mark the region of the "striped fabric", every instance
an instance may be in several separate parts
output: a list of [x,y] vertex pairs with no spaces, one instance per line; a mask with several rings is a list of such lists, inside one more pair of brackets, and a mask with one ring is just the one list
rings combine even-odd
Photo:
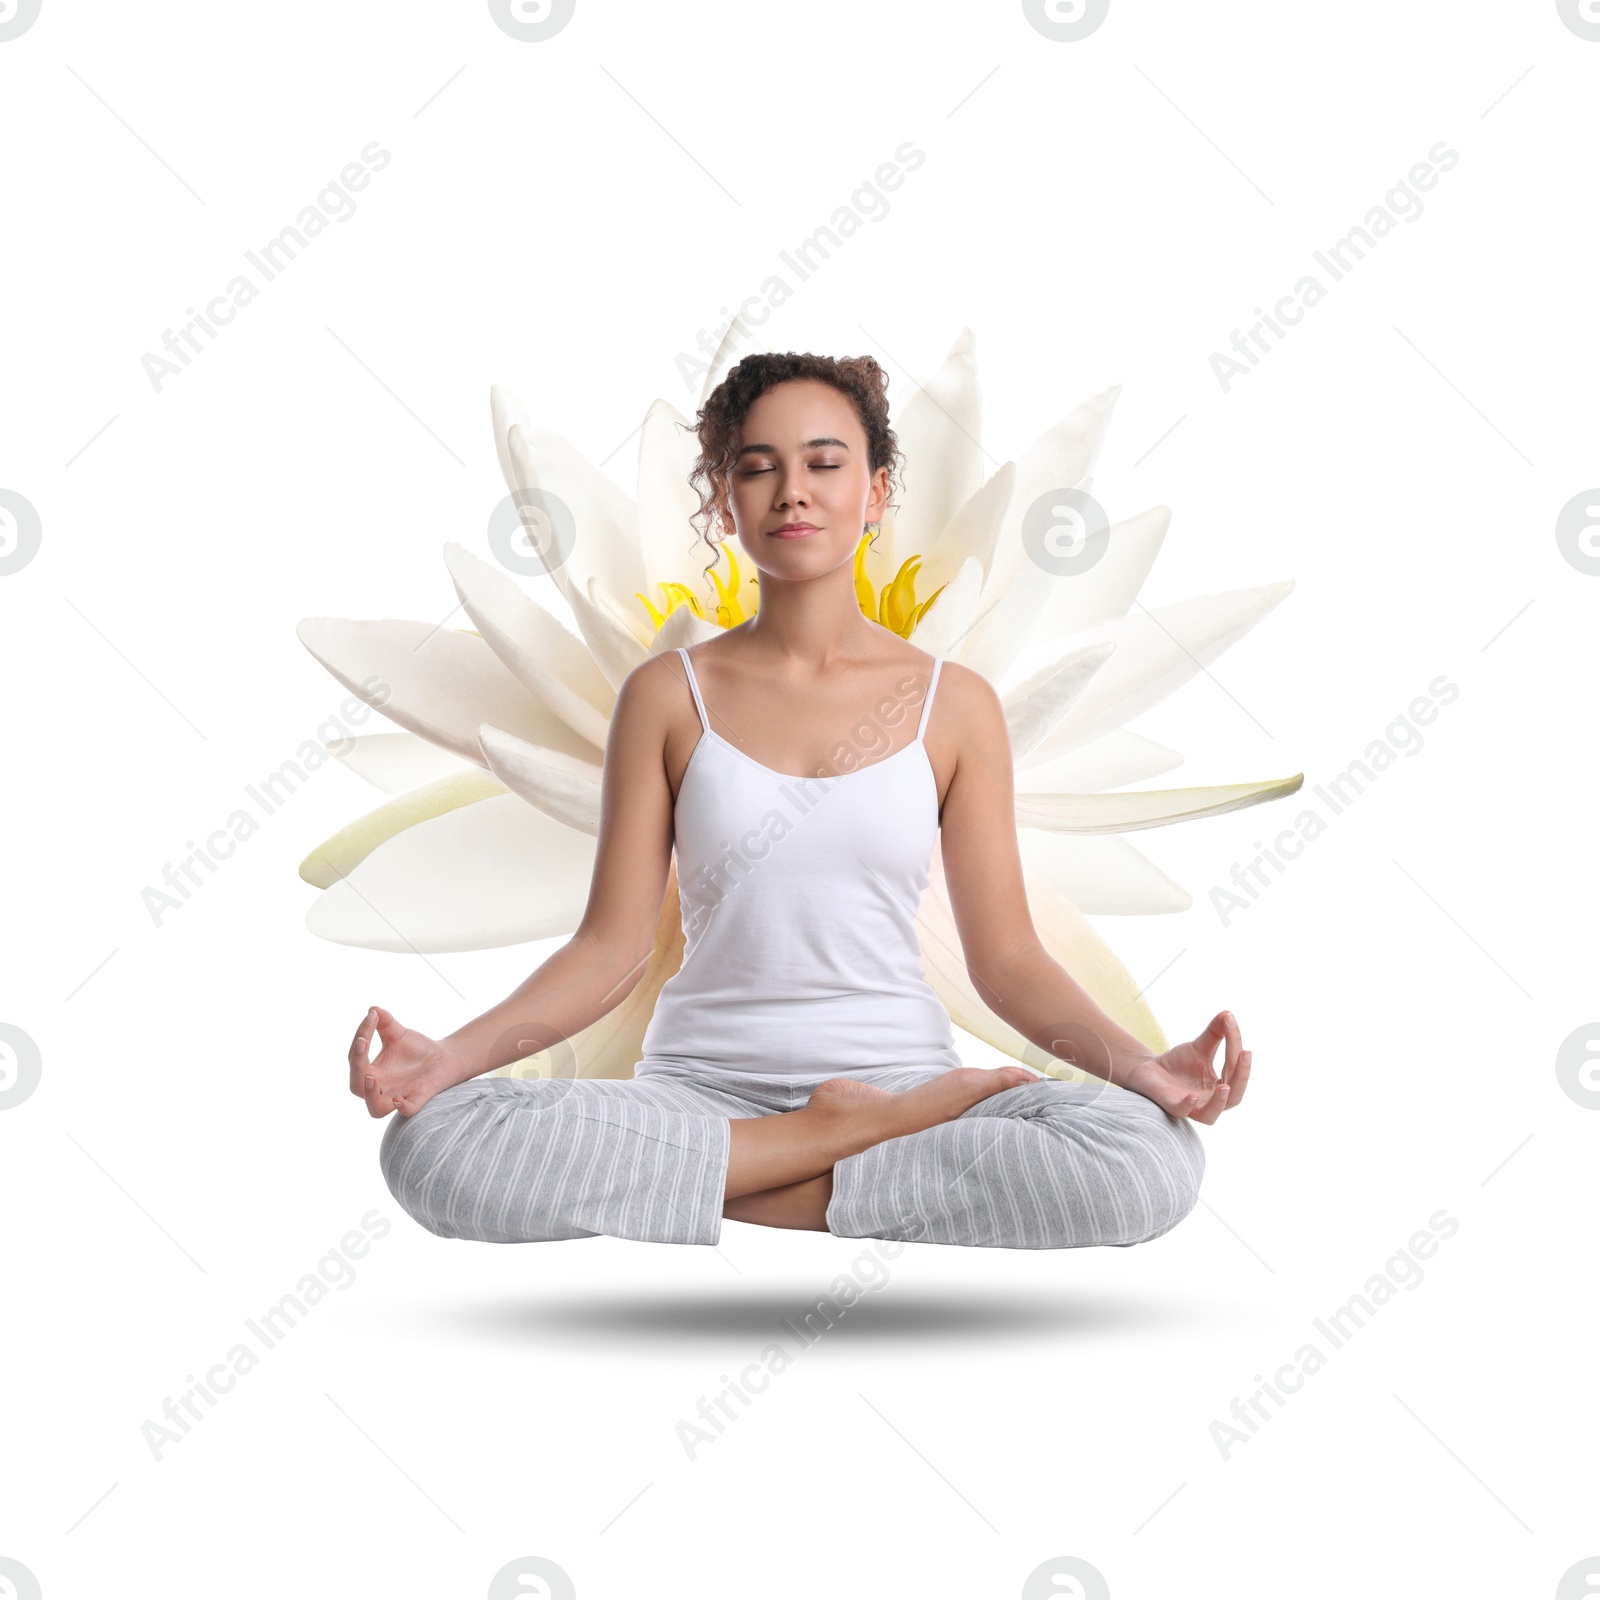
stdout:
[[[382,1174],[397,1202],[424,1227],[441,1237],[513,1244],[606,1235],[653,1242],[715,1245],[720,1241],[731,1119],[799,1110],[821,1078],[785,1079],[761,1072],[701,1075],[681,1067],[660,1067],[631,1080],[475,1078],[434,1096],[413,1118],[391,1117],[381,1144]],[[1168,1232],[1194,1207],[1205,1165],[1196,1129],[1142,1096],[1107,1084],[1074,1084],[1045,1078],[991,1095],[951,1122],[881,1143],[835,1163],[827,1226],[835,1236],[1030,1249],[1136,1244]],[[893,1067],[853,1071],[849,1075],[897,1093],[939,1075],[945,1068]]]

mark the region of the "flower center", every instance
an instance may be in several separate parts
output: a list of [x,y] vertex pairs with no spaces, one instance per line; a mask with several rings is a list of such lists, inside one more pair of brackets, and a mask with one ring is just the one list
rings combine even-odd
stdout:
[[[871,536],[863,533],[854,557],[854,582],[858,603],[865,616],[907,639],[943,590],[943,585],[919,602],[916,593],[915,577],[923,557],[912,554],[902,564],[893,578],[876,590],[866,571],[866,558]],[[727,581],[713,568],[710,574],[718,592],[714,621],[724,629],[736,626],[749,619],[738,598],[741,587],[737,557],[730,539],[719,548],[727,552],[731,576]],[[687,604],[698,618],[707,619],[707,610],[686,584],[663,582],[657,585],[664,595],[665,610],[658,609],[643,593],[635,592],[657,630],[678,607]]]

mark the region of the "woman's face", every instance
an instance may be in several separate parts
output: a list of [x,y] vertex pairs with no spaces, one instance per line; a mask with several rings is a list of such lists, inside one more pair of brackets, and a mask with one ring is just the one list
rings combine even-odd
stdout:
[[810,579],[852,562],[866,523],[879,519],[887,500],[888,470],[869,468],[867,436],[851,400],[830,385],[814,380],[790,380],[772,387],[755,401],[745,419],[726,491],[736,535],[760,571],[781,578]]

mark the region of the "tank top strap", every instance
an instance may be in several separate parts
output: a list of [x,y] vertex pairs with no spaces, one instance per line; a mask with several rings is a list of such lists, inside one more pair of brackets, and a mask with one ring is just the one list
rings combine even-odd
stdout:
[[703,728],[706,732],[710,732],[710,724],[688,653],[684,647],[678,647],[678,652],[683,660],[689,685],[693,694]]
[[932,674],[916,736],[918,741],[923,739],[940,674],[943,658],[935,658]]

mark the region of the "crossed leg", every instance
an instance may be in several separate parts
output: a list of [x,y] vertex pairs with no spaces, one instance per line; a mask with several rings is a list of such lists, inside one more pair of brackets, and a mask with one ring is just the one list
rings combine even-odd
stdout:
[[724,1217],[770,1226],[827,1231],[826,1213],[833,1193],[833,1168],[837,1162],[888,1139],[907,1136],[953,1119],[999,1091],[1038,1080],[1034,1073],[1018,1066],[995,1070],[964,1068],[937,1071],[933,1076],[914,1068],[925,1081],[895,1092],[856,1078],[831,1078],[817,1084],[803,1108],[776,1116],[732,1122]]
[[781,1086],[753,1074],[743,1083],[711,1083],[692,1073],[570,1083],[478,1078],[439,1093],[411,1118],[394,1117],[384,1137],[381,1162],[391,1191],[414,1219],[444,1237],[514,1243],[609,1235],[660,1242],[716,1244],[722,1218],[859,1237],[1029,1248],[1138,1243],[1174,1227],[1196,1202],[1204,1161],[1196,1131],[1142,1096],[1105,1084],[1068,1084],[1013,1069],[892,1068],[806,1086]]
[[1204,1165],[1204,1148],[1190,1120],[1174,1118],[1152,1100],[1104,1081],[1071,1082],[1030,1076],[1030,1082],[988,1096],[955,1117],[904,1137],[887,1139],[835,1164],[824,1223],[833,1235],[1028,1249],[1132,1245],[1157,1237],[1175,1227],[1197,1202]]

